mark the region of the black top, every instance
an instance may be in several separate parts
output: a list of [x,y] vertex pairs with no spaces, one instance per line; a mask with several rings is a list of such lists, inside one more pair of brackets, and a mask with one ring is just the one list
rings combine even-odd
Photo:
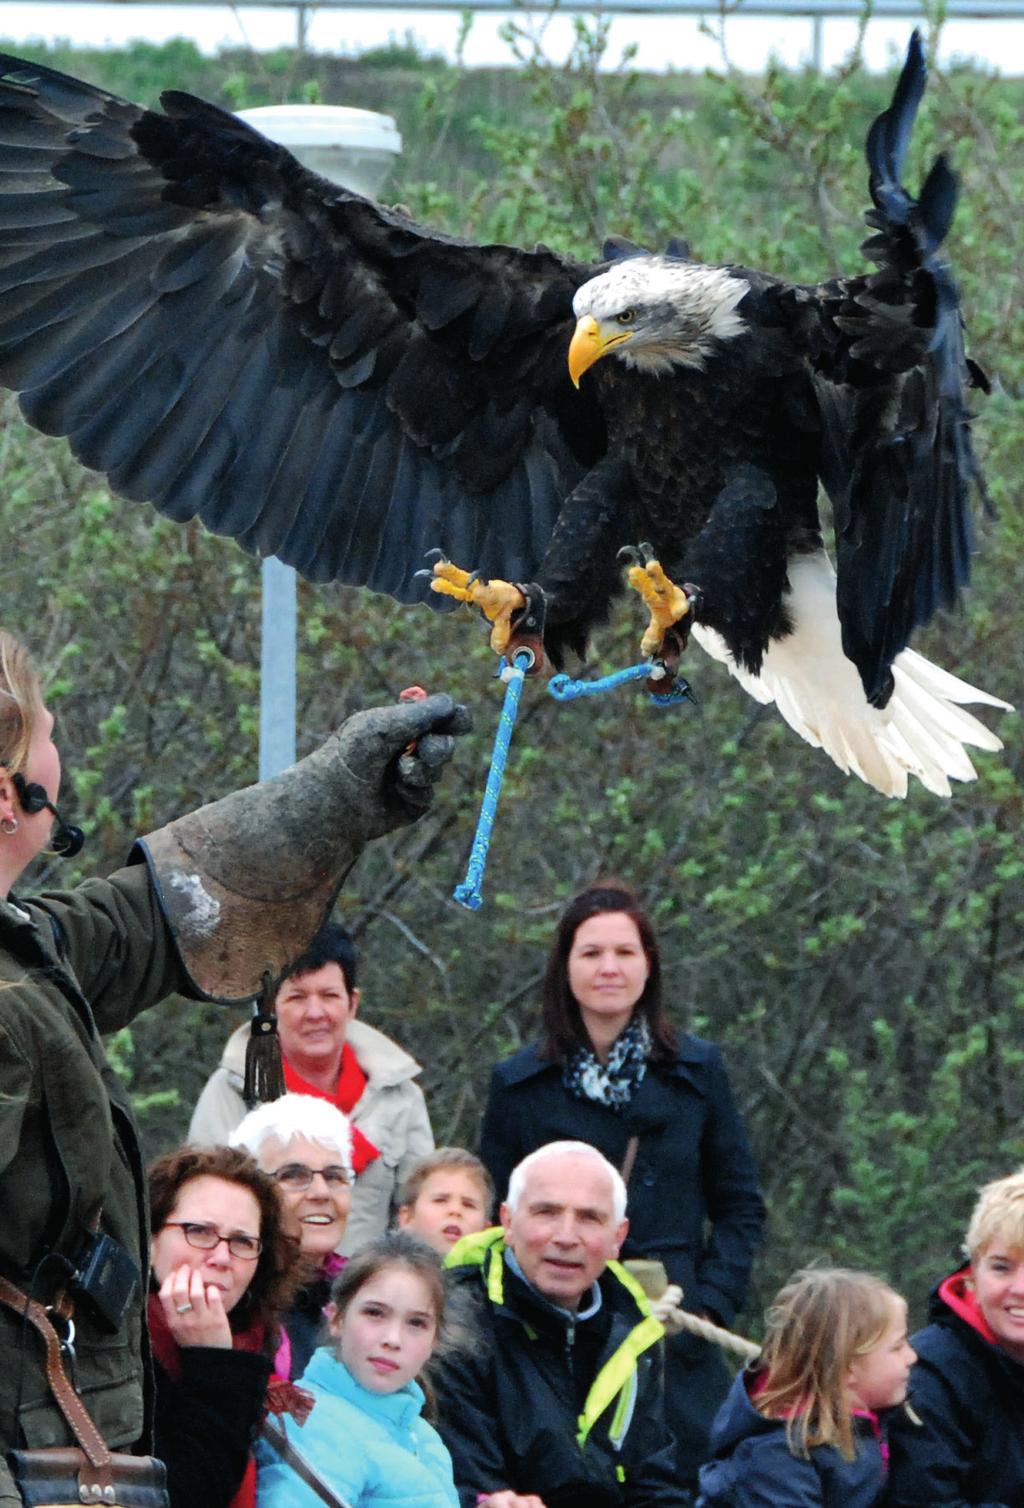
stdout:
[[911,1404],[921,1421],[920,1426],[899,1415],[893,1422],[890,1497],[893,1508],[1016,1508],[1024,1508],[1024,1365],[1016,1362],[950,1308],[937,1287],[930,1298],[930,1324],[911,1339],[918,1356],[911,1378]]
[[[478,1494],[506,1489],[541,1496],[547,1508],[688,1508],[690,1496],[680,1485],[676,1448],[663,1419],[661,1344],[636,1338],[639,1355],[622,1366],[629,1408],[617,1419],[617,1396],[598,1414],[582,1446],[577,1439],[580,1415],[597,1375],[644,1319],[630,1292],[607,1270],[600,1280],[601,1305],[589,1318],[574,1318],[546,1301],[497,1256],[502,1269],[502,1294],[497,1300],[488,1293],[489,1264],[453,1268],[452,1321],[460,1346],[443,1357],[432,1372],[439,1406],[439,1430],[452,1455],[455,1479],[463,1508],[474,1508]],[[616,1425],[623,1431],[617,1447],[610,1437]]]
[[261,1421],[266,1387],[271,1371],[271,1360],[260,1353],[209,1347],[181,1347],[181,1381],[174,1381],[163,1367],[156,1363],[155,1455],[166,1463],[170,1508],[227,1508],[241,1485],[255,1437]]
[[886,1476],[883,1448],[883,1424],[864,1415],[854,1418],[854,1458],[847,1461],[835,1446],[814,1446],[806,1458],[793,1453],[788,1446],[785,1420],[764,1417],[754,1407],[748,1394],[746,1373],[738,1375],[712,1429],[712,1460],[701,1468],[699,1508],[837,1508],[875,1508],[883,1502]]

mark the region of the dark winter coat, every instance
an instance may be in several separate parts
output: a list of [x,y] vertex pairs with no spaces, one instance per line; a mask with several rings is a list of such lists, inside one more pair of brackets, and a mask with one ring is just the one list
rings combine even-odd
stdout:
[[727,1399],[712,1426],[712,1460],[701,1469],[698,1508],[873,1508],[882,1503],[887,1476],[879,1423],[867,1416],[855,1417],[855,1458],[847,1461],[834,1446],[813,1447],[807,1459],[793,1453],[788,1446],[785,1421],[763,1417],[753,1406],[748,1393],[749,1374],[740,1374],[734,1381]]
[[[76,1381],[104,1439],[113,1447],[127,1448],[144,1436],[143,1314],[148,1247],[148,1215],[143,1164],[127,1090],[107,1061],[99,1034],[115,1031],[171,992],[192,993],[144,868],[140,865],[61,893],[20,903],[0,902],[0,1226],[0,1273],[47,1303],[61,1274],[55,1266],[39,1265],[48,1251],[70,1252],[83,1233],[96,1225],[118,1241],[138,1264],[143,1279],[120,1330],[110,1334],[83,1302],[76,1309]],[[0,1450],[72,1443],[46,1385],[39,1337],[0,1307]],[[0,1454],[0,1503],[19,1502]]]
[[937,1288],[930,1298],[930,1324],[911,1339],[918,1358],[911,1375],[910,1398],[920,1426],[903,1417],[893,1423],[890,1503],[896,1508],[1024,1508],[1024,1369],[948,1306]]
[[262,1417],[267,1383],[271,1373],[271,1359],[256,1352],[205,1347],[180,1348],[180,1379],[174,1380],[158,1363],[156,1367],[155,1454],[166,1463],[171,1508],[228,1508],[242,1482]]
[[[629,1107],[622,1114],[587,1100],[574,1099],[562,1085],[562,1069],[531,1045],[494,1068],[481,1136],[481,1155],[502,1198],[512,1169],[527,1154],[552,1139],[579,1139],[596,1146],[615,1166],[622,1167],[630,1136],[639,1136],[638,1151],[628,1184],[629,1233],[621,1256],[661,1258],[671,1281],[682,1286],[685,1307],[729,1324],[744,1301],[752,1262],[761,1239],[764,1217],[755,1164],[718,1047],[682,1032],[674,1061],[651,1064]],[[709,1425],[729,1386],[729,1375],[716,1348],[685,1334],[666,1342],[667,1419],[677,1437],[689,1480],[705,1457]]]
[[291,1380],[301,1377],[318,1346],[327,1339],[324,1310],[330,1299],[333,1276],[318,1275],[296,1293],[291,1308],[281,1318],[281,1323],[288,1336],[289,1346],[289,1373]]
[[547,1508],[686,1508],[691,1498],[680,1486],[676,1450],[662,1417],[661,1325],[646,1313],[646,1300],[633,1282],[612,1263],[600,1279],[601,1306],[592,1317],[577,1320],[549,1303],[507,1265],[500,1229],[461,1241],[451,1254],[453,1326],[460,1345],[430,1372],[438,1399],[440,1432],[452,1456],[456,1483],[463,1508],[474,1508],[477,1496],[505,1489],[541,1496]]

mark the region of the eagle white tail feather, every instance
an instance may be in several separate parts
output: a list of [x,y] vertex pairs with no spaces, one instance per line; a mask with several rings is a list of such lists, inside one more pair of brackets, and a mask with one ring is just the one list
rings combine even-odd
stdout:
[[962,706],[977,702],[1011,711],[1010,704],[963,681],[908,648],[898,656],[893,665],[895,689],[886,709],[878,710],[867,703],[856,667],[844,656],[835,597],[835,574],[824,551],[790,561],[790,590],[785,600],[795,627],[789,637],[771,643],[757,678],[736,664],[720,634],[696,623],[692,634],[707,652],[723,663],[751,695],[764,705],[774,701],[786,722],[811,745],[822,748],[845,773],[853,773],[887,796],[905,798],[910,774],[938,796],[951,796],[950,779],[973,781],[977,774],[963,745],[994,751],[1002,748],[1001,739]]

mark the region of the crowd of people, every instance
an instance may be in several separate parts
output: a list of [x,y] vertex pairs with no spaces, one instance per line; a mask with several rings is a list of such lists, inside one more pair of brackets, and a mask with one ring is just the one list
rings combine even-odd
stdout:
[[[626,885],[603,881],[572,900],[556,928],[542,990],[539,1039],[493,1069],[479,1152],[435,1146],[416,1062],[363,1019],[352,940],[322,917],[361,843],[422,812],[465,718],[444,696],[358,716],[290,775],[289,803],[331,803],[336,855],[317,846],[281,871],[284,892],[317,900],[267,911],[267,809],[286,827],[277,793],[257,785],[146,838],[129,867],[73,890],[22,901],[12,888],[49,839],[61,769],[37,675],[20,642],[0,631],[0,1206],[0,1445],[0,1507],[66,1500],[28,1495],[18,1452],[70,1443],[53,1381],[63,1366],[107,1446],[157,1454],[175,1508],[770,1508],[1024,1508],[1024,1170],[983,1188],[965,1237],[965,1263],[936,1286],[926,1329],[908,1338],[906,1298],[873,1275],[820,1266],[795,1274],[767,1313],[761,1353],[733,1377],[703,1321],[727,1328],[742,1307],[765,1216],[752,1154],[718,1048],[670,1024],[654,927]],[[129,1101],[103,1053],[102,1036],[171,992],[233,999],[276,977],[273,1007],[231,1040],[198,1101],[186,1143],[143,1172]],[[284,1093],[259,1096],[249,1043],[268,1032],[280,1042]],[[54,1327],[62,1363],[39,1345],[37,1314]]]

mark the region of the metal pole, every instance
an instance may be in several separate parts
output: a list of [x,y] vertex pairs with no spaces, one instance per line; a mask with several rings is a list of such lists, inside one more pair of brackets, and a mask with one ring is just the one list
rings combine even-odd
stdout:
[[262,596],[259,779],[265,780],[294,764],[296,756],[296,578],[294,569],[269,556],[262,565]]
[[296,44],[297,52],[301,55],[305,54],[307,42],[308,14],[307,6],[301,3],[297,6],[296,17]]
[[824,25],[824,20],[821,14],[815,13],[812,18],[812,59],[814,71],[819,74],[823,72],[824,60],[823,35]]

